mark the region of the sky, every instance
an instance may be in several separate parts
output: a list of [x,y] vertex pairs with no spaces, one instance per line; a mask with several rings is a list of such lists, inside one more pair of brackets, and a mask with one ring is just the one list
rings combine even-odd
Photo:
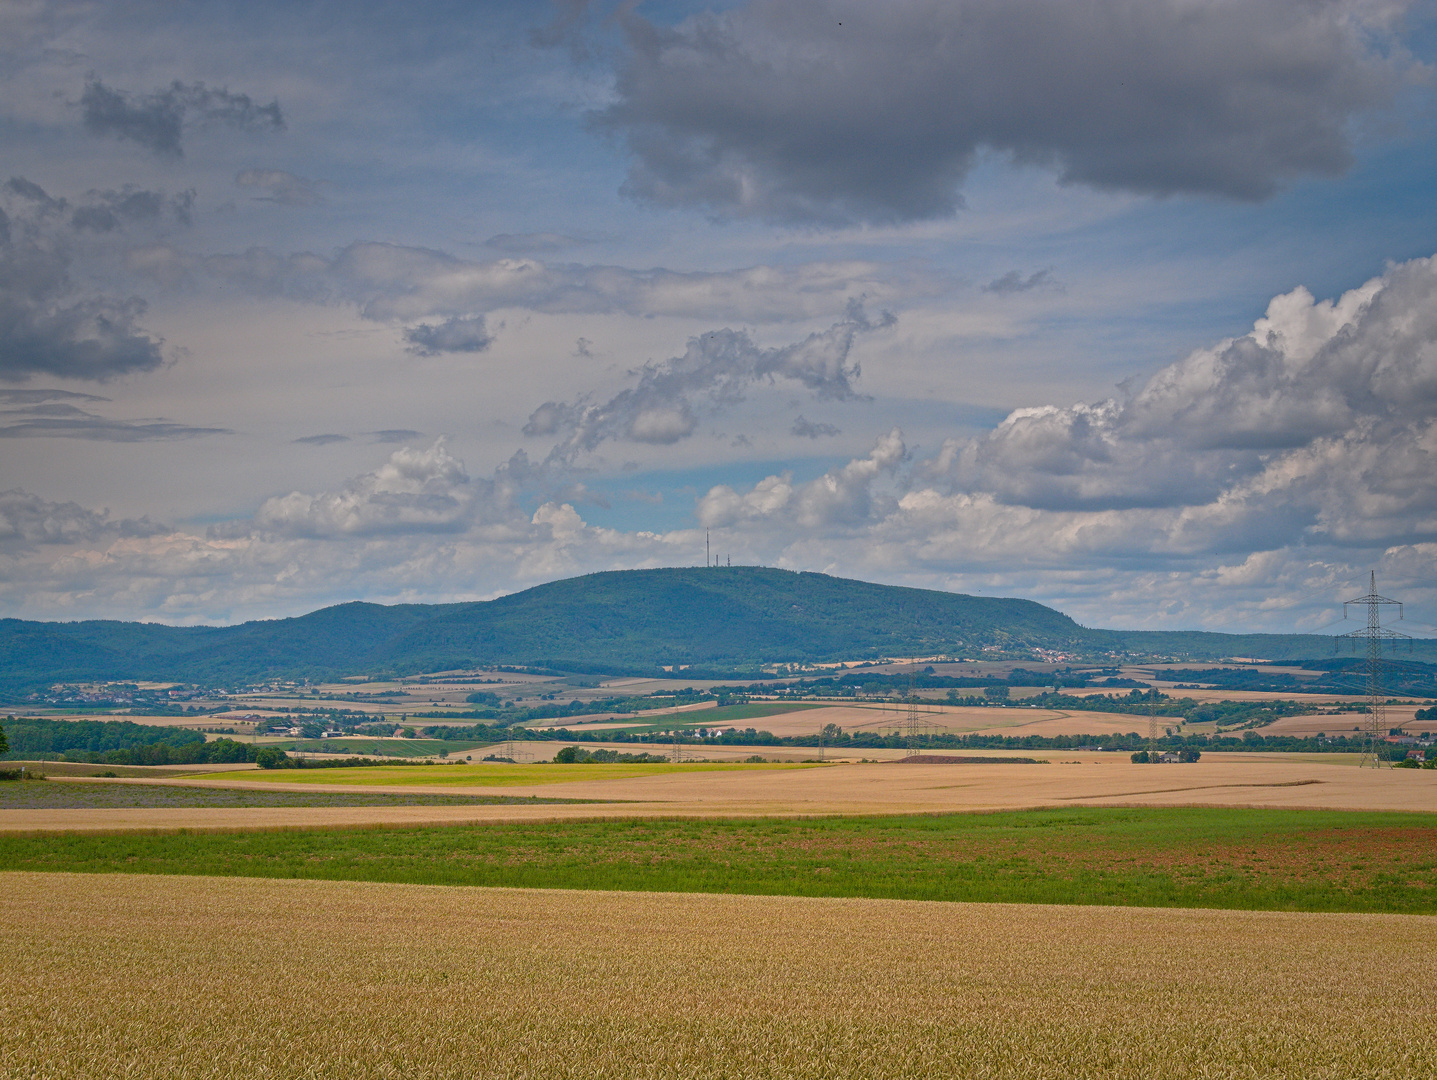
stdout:
[[1341,633],[1342,601],[1378,590],[1405,603],[1411,633],[1437,632],[1437,4],[1421,0],[789,0],[526,3],[0,0],[0,617],[220,623],[295,615],[341,601],[442,602],[488,598],[586,572],[729,561],[1049,603],[1091,627]]

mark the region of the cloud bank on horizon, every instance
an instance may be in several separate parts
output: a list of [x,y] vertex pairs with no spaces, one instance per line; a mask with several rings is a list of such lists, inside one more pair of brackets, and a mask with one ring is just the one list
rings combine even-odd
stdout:
[[481,20],[445,3],[331,13],[266,2],[159,12],[148,5],[34,4],[0,14],[1,138],[14,171],[0,187],[0,616],[221,621],[292,614],[340,600],[435,601],[491,596],[571,573],[698,562],[705,531],[732,560],[1046,601],[1093,625],[1311,631],[1374,569],[1420,619],[1437,620],[1437,208],[1425,186],[1437,143],[1419,117],[1431,107],[1430,13],[1422,4],[1275,0],[904,0],[882,10],[845,0],[749,0],[717,9],[567,3],[542,27],[527,4],[498,4]]

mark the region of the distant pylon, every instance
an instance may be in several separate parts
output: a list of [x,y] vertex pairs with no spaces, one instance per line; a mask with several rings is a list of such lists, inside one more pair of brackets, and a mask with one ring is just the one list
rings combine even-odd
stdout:
[[907,700],[906,734],[908,750],[911,755],[919,749],[920,726],[918,700],[916,693],[916,662],[910,672]]
[[1382,767],[1378,744],[1387,736],[1385,721],[1385,702],[1386,694],[1383,677],[1383,652],[1382,645],[1384,640],[1410,640],[1410,636],[1383,628],[1380,624],[1380,610],[1383,605],[1398,606],[1399,620],[1403,618],[1402,603],[1376,594],[1374,570],[1370,578],[1370,587],[1367,595],[1344,603],[1344,620],[1349,606],[1361,604],[1367,607],[1367,626],[1339,636],[1339,644],[1342,639],[1365,639],[1367,647],[1367,669],[1369,717],[1366,743],[1359,762],[1361,766]]

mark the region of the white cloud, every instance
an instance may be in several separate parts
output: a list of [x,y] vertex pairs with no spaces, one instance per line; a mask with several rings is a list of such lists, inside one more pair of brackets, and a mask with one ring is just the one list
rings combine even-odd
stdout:
[[[694,521],[736,559],[875,579],[1038,598],[1093,624],[1288,630],[1320,627],[1370,565],[1417,607],[1437,600],[1437,282],[1437,259],[1420,259],[1392,267],[1380,277],[1329,302],[1296,290],[1275,298],[1250,334],[1200,350],[1108,402],[1018,409],[993,432],[914,457],[899,428],[878,437],[871,450],[804,482],[782,471],[746,488],[718,484],[696,499]],[[199,534],[111,523],[101,514],[15,492],[0,502],[5,565],[0,592],[14,611],[148,612],[169,618],[292,611],[344,598],[445,599],[491,595],[555,576],[602,569],[692,562],[703,541],[694,527],[655,532],[599,528],[585,521],[566,451],[538,470],[520,453],[488,478],[473,477],[441,440],[425,449],[401,448],[380,466],[326,492],[275,496],[251,520]],[[593,437],[663,440],[686,433],[693,394],[726,393],[724,379],[685,380],[708,362],[699,348],[694,365],[657,369],[639,380],[674,376],[684,392],[628,399],[585,420]],[[572,448],[580,430],[568,406],[552,403],[534,412],[530,434]],[[830,378],[847,367],[825,346],[770,367]]]
[[901,296],[908,300],[936,294],[953,286],[944,275],[906,265],[888,265],[860,260],[814,261],[795,266],[753,266],[734,270],[684,272],[660,268],[641,270],[609,265],[558,264],[518,257],[479,261],[464,259],[439,250],[375,242],[349,244],[331,258],[308,252],[286,254],[263,248],[202,257],[165,244],[134,250],[128,259],[132,270],[168,285],[207,278],[233,284],[261,296],[279,295],[306,301],[354,303],[368,319],[403,322],[435,317],[467,317],[512,306],[547,313],[623,313],[642,317],[669,316],[768,323],[827,317],[850,302],[863,301],[876,306]]
[[462,462],[448,452],[442,439],[426,450],[418,451],[405,447],[394,452],[386,463],[377,470],[354,479],[337,492],[309,495],[297,492],[267,500],[254,517],[257,527],[284,535],[313,537],[364,536],[388,533],[445,532],[464,531],[472,522],[475,502],[487,486],[471,482]]

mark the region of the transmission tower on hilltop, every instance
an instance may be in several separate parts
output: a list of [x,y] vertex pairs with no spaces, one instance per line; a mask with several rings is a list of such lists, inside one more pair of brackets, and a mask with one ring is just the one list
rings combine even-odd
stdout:
[[1398,606],[1398,620],[1403,618],[1402,603],[1376,594],[1375,571],[1371,573],[1369,594],[1344,603],[1344,619],[1350,606],[1365,605],[1367,609],[1367,626],[1338,636],[1338,644],[1344,639],[1356,640],[1365,639],[1367,651],[1367,687],[1369,703],[1368,737],[1360,761],[1361,766],[1382,767],[1379,747],[1387,732],[1385,721],[1385,693],[1383,675],[1383,640],[1411,640],[1411,636],[1383,628],[1380,623],[1380,612],[1383,605]]

